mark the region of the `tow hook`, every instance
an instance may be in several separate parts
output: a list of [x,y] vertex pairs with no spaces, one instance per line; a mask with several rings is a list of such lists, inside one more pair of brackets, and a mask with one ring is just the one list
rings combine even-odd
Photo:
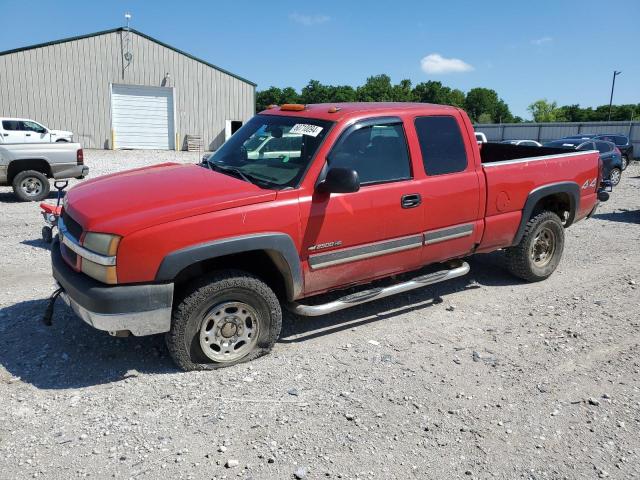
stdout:
[[49,299],[49,302],[42,318],[42,323],[47,326],[52,326],[52,318],[54,310],[55,302],[59,295],[63,292],[63,288],[61,287],[52,293]]

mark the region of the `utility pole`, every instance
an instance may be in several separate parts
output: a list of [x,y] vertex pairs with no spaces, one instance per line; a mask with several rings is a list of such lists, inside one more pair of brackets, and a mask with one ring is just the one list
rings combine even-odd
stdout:
[[608,121],[612,120],[611,119],[612,102],[615,85],[615,82],[616,76],[622,73],[621,71],[616,71],[614,70],[612,82],[612,86],[611,91],[609,108]]

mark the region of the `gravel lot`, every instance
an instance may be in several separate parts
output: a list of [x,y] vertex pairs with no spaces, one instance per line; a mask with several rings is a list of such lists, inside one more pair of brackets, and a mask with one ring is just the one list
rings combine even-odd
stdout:
[[[40,239],[41,218],[36,204],[17,203],[8,188],[0,188],[0,251],[2,255],[0,298],[0,478],[115,478],[271,479],[304,478],[384,479],[427,478],[571,479],[640,478],[640,164],[629,166],[619,187],[594,218],[568,229],[564,259],[551,279],[534,285],[519,282],[504,271],[500,253],[473,258],[469,276],[316,319],[285,318],[284,334],[271,355],[247,364],[212,373],[177,371],[166,353],[162,337],[113,338],[84,324],[59,301],[51,329],[39,323],[52,287],[48,247]],[[85,157],[93,175],[170,160],[195,163],[199,155],[170,152],[124,152],[86,151]]]

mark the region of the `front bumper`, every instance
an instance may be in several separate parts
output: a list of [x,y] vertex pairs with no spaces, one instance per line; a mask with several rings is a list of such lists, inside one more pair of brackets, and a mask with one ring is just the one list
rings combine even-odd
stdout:
[[60,251],[59,240],[54,240],[51,251],[53,276],[63,290],[62,298],[82,320],[97,329],[111,332],[128,331],[133,335],[140,336],[166,332],[170,330],[174,283],[162,284],[144,284],[108,286],[72,269],[64,260]]
[[89,175],[89,167],[85,165],[67,164],[52,164],[51,166],[52,174],[54,179],[60,179],[75,178],[79,179],[84,178]]

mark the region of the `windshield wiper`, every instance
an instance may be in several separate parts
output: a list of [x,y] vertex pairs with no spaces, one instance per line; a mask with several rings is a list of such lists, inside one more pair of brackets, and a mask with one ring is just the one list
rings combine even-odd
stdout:
[[264,186],[267,182],[251,175],[249,175],[241,171],[239,168],[230,166],[223,166],[209,160],[205,161],[213,170],[217,170],[223,173],[230,173],[249,183],[256,184],[261,184]]

